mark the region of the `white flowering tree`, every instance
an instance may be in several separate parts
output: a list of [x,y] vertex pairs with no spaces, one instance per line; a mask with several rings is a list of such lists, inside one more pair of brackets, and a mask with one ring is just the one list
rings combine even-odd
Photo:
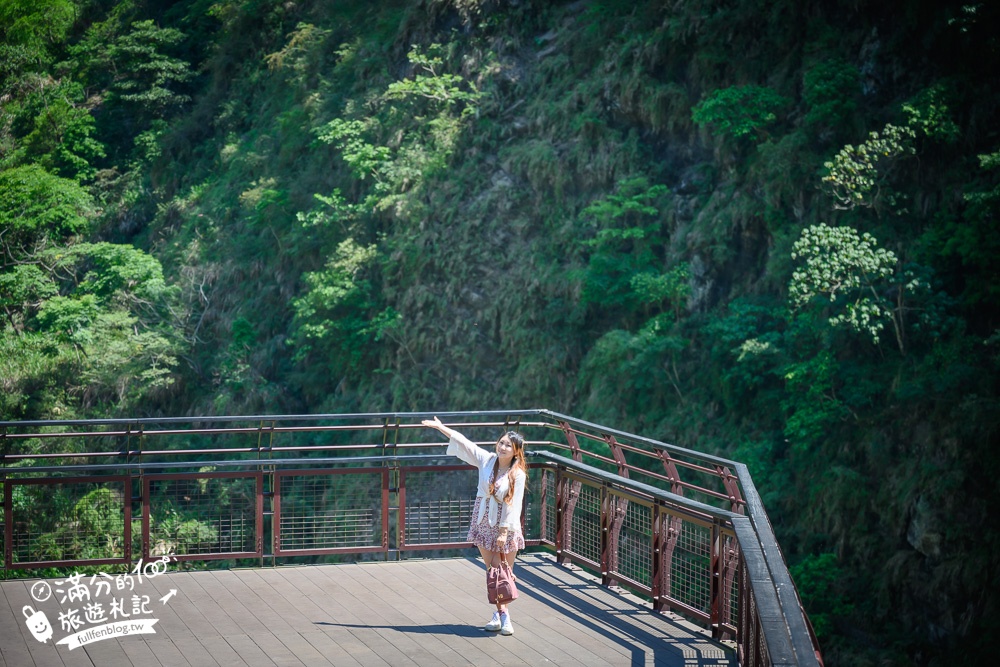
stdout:
[[[852,227],[833,227],[823,223],[805,229],[793,248],[792,257],[798,264],[789,286],[789,297],[795,310],[820,301],[830,308],[831,315],[828,320],[832,326],[842,326],[870,335],[877,344],[887,321],[892,324],[900,352],[905,352],[902,324],[903,293],[914,286],[908,283],[894,286],[892,281],[898,262],[896,255],[891,251],[878,247],[876,239],[867,233],[860,233]],[[894,292],[896,297],[895,304],[890,297]]]

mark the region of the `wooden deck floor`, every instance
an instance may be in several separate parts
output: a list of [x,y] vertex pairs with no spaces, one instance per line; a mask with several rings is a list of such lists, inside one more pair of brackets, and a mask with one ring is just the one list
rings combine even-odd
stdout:
[[[37,603],[29,593],[36,580],[0,581],[0,664],[11,667],[153,665],[366,665],[391,666],[472,665],[649,665],[677,667],[737,665],[733,652],[685,621],[654,613],[640,598],[603,589],[587,573],[557,564],[548,553],[523,556],[515,568],[523,596],[511,606],[515,634],[509,638],[480,630],[492,611],[485,599],[484,568],[477,559],[465,558],[192,572],[171,571],[137,585],[131,593],[149,596],[148,611],[136,618],[156,618],[155,634],[139,634],[97,641],[72,650],[54,643],[73,633],[60,627],[59,615],[83,604],[59,604],[59,594]],[[34,639],[22,614],[25,604],[46,613],[55,635],[46,644]],[[172,589],[177,592],[165,602],[159,600]],[[53,589],[67,587],[46,579]],[[78,632],[100,624],[84,624]]]

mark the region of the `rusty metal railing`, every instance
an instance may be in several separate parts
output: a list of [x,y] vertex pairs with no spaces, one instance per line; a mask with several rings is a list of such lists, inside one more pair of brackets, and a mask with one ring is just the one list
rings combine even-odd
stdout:
[[[396,555],[468,547],[465,537],[475,484],[466,466],[444,456],[439,434],[421,426],[425,413],[350,415],[223,417],[192,419],[0,422],[0,464],[3,505],[3,570],[133,563],[169,554],[181,561],[256,559],[261,565],[295,558],[344,554]],[[736,638],[741,665],[820,665],[818,649],[750,476],[744,465],[543,410],[438,414],[445,422],[486,446],[511,427],[522,433],[531,452],[528,494],[522,519],[527,545],[553,549],[561,562],[572,562],[600,573],[603,585],[620,585],[650,598],[656,610],[672,609],[705,626],[718,638]]]

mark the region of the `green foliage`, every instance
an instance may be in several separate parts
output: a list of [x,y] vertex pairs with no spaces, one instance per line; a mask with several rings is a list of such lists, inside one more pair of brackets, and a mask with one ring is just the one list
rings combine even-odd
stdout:
[[743,405],[745,401],[759,400],[762,405],[770,407],[776,399],[777,393],[771,387],[787,362],[782,331],[785,314],[784,309],[753,303],[743,297],[729,302],[725,313],[711,319],[705,324],[704,333],[708,339],[714,341],[713,363],[721,368],[725,401],[734,405]]
[[690,282],[690,271],[687,263],[682,263],[666,273],[658,274],[651,272],[639,273],[632,277],[631,287],[639,303],[654,304],[667,303],[674,313],[674,317],[679,319],[681,310],[691,293]]
[[823,163],[828,172],[822,179],[828,192],[834,199],[836,208],[851,209],[859,206],[872,208],[879,212],[887,208],[894,209],[900,196],[888,185],[893,168],[901,157],[916,153],[913,143],[916,133],[911,127],[887,124],[881,132],[870,132],[867,140],[858,146],[848,145],[839,151],[833,160]]
[[186,87],[194,76],[189,63],[170,54],[185,37],[178,29],[160,27],[152,20],[128,21],[125,13],[113,13],[107,20],[90,26],[79,43],[73,45],[69,50],[76,68],[75,75],[89,88],[103,91],[103,111],[99,125],[106,142],[122,152],[131,151],[135,140],[157,120],[169,117],[190,100]]
[[183,39],[183,34],[178,30],[158,27],[152,20],[135,22],[128,33],[119,37],[108,49],[105,57],[116,73],[110,89],[112,96],[110,101],[119,101],[134,109],[138,109],[154,117],[163,117],[178,106],[187,102],[190,98],[178,89],[193,76],[188,62],[167,55],[165,51]]
[[342,232],[347,232],[350,222],[360,214],[359,207],[348,203],[339,188],[335,188],[329,196],[314,194],[314,199],[321,204],[306,212],[298,212],[296,217],[303,227],[309,229],[331,227],[336,223]]
[[164,515],[157,520],[157,535],[162,537],[160,542],[150,552],[155,555],[160,554],[189,553],[205,549],[207,545],[215,545],[219,539],[219,532],[216,528],[198,519],[189,517],[186,513],[169,506]]
[[662,314],[651,318],[636,332],[616,329],[607,332],[597,340],[581,364],[580,387],[585,390],[588,409],[605,419],[622,418],[615,412],[613,396],[625,392],[633,396],[637,411],[659,410],[670,392],[670,398],[684,400],[677,369],[677,358],[681,355],[688,342],[676,333],[671,316]]
[[755,85],[734,86],[714,91],[692,108],[692,119],[696,124],[712,126],[717,134],[738,139],[753,135],[761,138],[766,135],[765,128],[777,119],[777,113],[789,105],[789,100],[770,88]]
[[81,346],[93,343],[91,326],[101,314],[97,298],[91,294],[84,294],[78,298],[62,296],[55,296],[41,304],[36,320],[40,331],[50,333],[54,339],[60,342],[70,342]]
[[362,180],[370,176],[377,181],[384,181],[381,172],[392,156],[392,151],[387,146],[376,146],[366,141],[363,137],[369,125],[359,120],[347,120],[336,118],[317,130],[317,137],[324,142],[336,145],[340,151],[342,159],[349,165],[356,176]]
[[828,351],[822,351],[811,359],[790,364],[782,372],[786,385],[785,398],[781,405],[786,414],[784,434],[793,451],[802,452],[828,443],[838,424],[849,416],[849,410],[838,396],[837,375],[840,366]]
[[75,181],[57,176],[36,165],[29,165],[0,172],[0,230],[2,234],[2,261],[4,266],[38,255],[47,245],[85,231],[94,212],[92,196]]
[[74,3],[69,0],[4,0],[0,5],[0,27],[3,31],[5,41],[26,44],[53,44],[62,40],[73,23],[78,11]]
[[995,257],[1000,256],[1000,236],[996,232],[997,211],[1000,207],[1000,152],[978,155],[979,169],[971,175],[963,197],[966,206],[958,215],[939,215],[937,224],[925,230],[920,240],[921,251],[929,260],[936,259],[942,275],[954,283],[951,289],[966,308],[978,313],[1000,306],[1000,282],[997,278]]
[[614,192],[591,203],[580,212],[589,234],[581,243],[589,252],[588,264],[583,277],[582,301],[600,306],[630,306],[638,303],[649,304],[669,298],[676,309],[687,294],[682,283],[686,269],[678,266],[665,276],[656,270],[656,255],[654,249],[658,227],[655,219],[660,213],[659,207],[668,189],[661,184],[651,185],[646,177],[633,177],[619,182]]
[[105,302],[125,306],[139,306],[152,307],[168,296],[169,291],[165,282],[162,267],[159,261],[147,253],[128,245],[105,243],[83,243],[72,246],[60,259],[61,266],[68,269],[73,263],[77,279],[76,292],[96,295]]
[[296,355],[298,359],[323,357],[328,365],[339,374],[355,369],[369,350],[397,320],[397,315],[391,308],[379,309],[374,300],[373,288],[369,276],[377,266],[378,252],[376,245],[362,246],[349,238],[340,243],[322,271],[307,273],[303,276],[308,289],[305,295],[294,300],[292,304],[295,314],[290,342],[297,348]]
[[[665,185],[650,185],[646,177],[635,177],[618,182],[616,192],[589,204],[581,213],[583,217],[594,221],[598,226],[624,224],[650,216],[656,216],[660,211],[651,204],[668,191]],[[595,240],[588,242],[592,245],[598,245],[623,234],[641,237],[644,233],[638,230],[624,231],[613,229],[600,229]]]
[[[414,215],[419,205],[421,186],[428,180],[445,169],[464,125],[473,117],[481,96],[462,76],[437,71],[444,63],[442,56],[447,47],[433,43],[425,54],[416,46],[408,54],[411,66],[424,72],[392,83],[378,97],[381,114],[369,116],[363,120],[355,118],[335,118],[315,131],[319,140],[336,146],[356,177],[363,180],[370,177],[373,182],[370,192],[360,202],[364,209],[389,212],[396,217]],[[378,136],[396,133],[391,146],[377,140]]]
[[19,161],[32,162],[56,175],[81,180],[91,179],[96,173],[95,162],[106,155],[104,146],[92,136],[96,130],[96,123],[92,115],[83,105],[85,100],[82,88],[76,84],[64,84],[41,90],[39,99],[26,106],[26,110],[37,110],[30,132],[23,138],[21,149],[15,153]]
[[[157,293],[157,277],[143,277],[142,282],[121,285],[112,292],[101,294],[101,289],[115,284],[123,277],[112,270],[112,277],[102,285],[85,284],[72,294],[53,296],[40,303],[32,325],[49,343],[45,353],[60,360],[68,374],[64,381],[71,392],[78,392],[84,405],[102,404],[125,405],[168,388],[173,384],[179,346],[173,334],[143,327],[139,318],[116,306],[118,302],[136,301],[146,306],[149,302],[134,295],[139,294],[147,296]],[[22,381],[30,381],[30,372],[21,371]],[[63,347],[73,351],[76,355],[64,355]]]
[[75,505],[73,513],[78,519],[81,532],[87,533],[97,536],[106,536],[109,540],[124,535],[124,518],[122,494],[106,487],[96,489],[87,493]]
[[791,573],[818,638],[823,641],[833,634],[835,621],[849,616],[854,610],[853,605],[848,602],[844,591],[845,587],[843,582],[847,574],[834,553],[823,553],[808,556],[797,564],[790,567]]
[[835,128],[844,123],[854,112],[857,106],[857,98],[860,92],[860,79],[858,69],[841,59],[824,59],[806,70],[803,76],[803,97],[808,109],[804,122],[808,125],[815,125]]
[[25,319],[32,317],[40,304],[58,293],[58,287],[50,274],[44,271],[37,264],[19,264],[6,271],[0,273],[0,306],[3,310],[7,323],[11,325],[13,331],[20,332],[23,328]]
[[427,99],[450,107],[463,104],[461,115],[474,114],[481,95],[471,82],[467,82],[459,75],[442,72],[438,72],[444,65],[443,55],[445,47],[437,43],[428,46],[425,54],[418,45],[413,45],[407,56],[411,64],[416,68],[422,69],[424,73],[415,73],[412,79],[403,79],[390,83],[383,96],[385,100],[404,100],[414,97]]
[[322,61],[319,56],[322,47],[332,31],[319,28],[311,23],[298,23],[295,30],[289,35],[288,42],[281,50],[266,56],[265,61],[271,70],[285,72],[293,84],[304,88],[314,82],[319,73],[319,66]]
[[3,409],[7,415],[23,414],[66,398],[45,388],[54,379],[83,405],[127,405],[171,386],[179,348],[174,332],[158,330],[158,322],[167,313],[173,293],[167,286],[160,263],[150,255],[131,246],[102,243],[73,243],[76,234],[86,229],[92,200],[76,182],[51,175],[35,165],[0,172],[0,222],[3,233],[5,261],[0,270],[0,305],[5,316],[3,335],[10,338],[0,350],[8,396]]
[[956,142],[960,135],[960,129],[951,117],[951,113],[947,101],[949,96],[944,85],[939,84],[928,88],[922,91],[909,102],[904,104],[902,109],[907,119],[907,125],[919,134],[930,138],[948,143]]

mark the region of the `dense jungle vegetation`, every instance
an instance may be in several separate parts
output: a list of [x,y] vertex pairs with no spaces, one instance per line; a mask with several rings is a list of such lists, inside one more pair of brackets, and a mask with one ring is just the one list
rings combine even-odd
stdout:
[[759,487],[830,665],[970,664],[995,653],[1000,541],[989,517],[997,509],[1000,330],[999,8],[996,3],[896,0],[0,0],[0,419],[526,408],[542,407],[747,462]]

